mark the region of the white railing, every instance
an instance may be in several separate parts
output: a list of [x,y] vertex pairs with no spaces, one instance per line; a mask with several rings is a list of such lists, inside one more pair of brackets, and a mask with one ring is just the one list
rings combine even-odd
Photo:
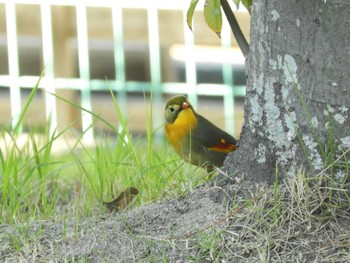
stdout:
[[[42,55],[45,66],[45,73],[38,87],[48,90],[45,100],[46,117],[51,119],[51,130],[55,129],[57,122],[57,108],[55,104],[56,98],[49,93],[54,93],[58,89],[72,89],[81,93],[81,107],[91,111],[91,92],[95,90],[107,90],[111,88],[116,91],[119,104],[124,105],[126,97],[129,92],[152,92],[155,105],[160,105],[162,93],[183,93],[188,95],[196,106],[198,95],[223,96],[226,128],[229,132],[234,133],[233,113],[235,96],[245,96],[245,86],[234,86],[232,77],[233,63],[222,61],[223,84],[197,84],[196,58],[190,54],[195,50],[194,35],[186,26],[186,13],[190,0],[92,0],[88,1],[70,0],[0,0],[0,5],[5,5],[6,23],[6,33],[8,56],[8,74],[0,75],[0,88],[10,89],[11,112],[13,126],[17,123],[21,108],[21,88],[32,88],[36,85],[39,76],[24,76],[19,73],[18,37],[17,30],[16,5],[21,4],[36,5],[40,7],[42,48]],[[107,81],[103,80],[91,79],[88,43],[87,7],[106,8],[111,8],[113,34],[115,71],[116,79]],[[147,13],[148,20],[146,21],[149,35],[148,45],[150,58],[150,82],[126,81],[124,49],[123,44],[124,39],[122,9],[144,9]],[[184,49],[189,53],[184,59],[186,82],[172,83],[164,83],[161,79],[161,54],[160,50],[158,14],[159,10],[181,10],[183,15]],[[55,62],[53,42],[52,6],[71,6],[75,8],[76,18],[78,57],[79,74],[80,78],[62,78],[56,77],[54,68]],[[84,140],[89,141],[93,140],[93,129],[88,129],[93,123],[92,116],[88,114],[82,114],[82,129],[87,131],[84,135]],[[222,48],[227,49],[231,47],[230,30],[224,22],[221,42]],[[161,123],[163,117],[161,111],[155,111],[154,126],[158,127]],[[175,24],[177,21],[168,21]]]

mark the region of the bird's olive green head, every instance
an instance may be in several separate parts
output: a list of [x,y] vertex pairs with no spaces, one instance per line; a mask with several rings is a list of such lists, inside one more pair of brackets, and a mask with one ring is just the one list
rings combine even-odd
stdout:
[[173,123],[176,119],[179,113],[183,110],[188,108],[192,108],[192,107],[185,96],[179,95],[180,96],[175,96],[169,99],[167,103],[165,108],[165,112],[164,116],[165,116],[166,123]]

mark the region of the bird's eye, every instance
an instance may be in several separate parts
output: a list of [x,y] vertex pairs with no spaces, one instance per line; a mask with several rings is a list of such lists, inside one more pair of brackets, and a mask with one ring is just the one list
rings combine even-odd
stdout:
[[171,107],[169,108],[170,112],[174,112],[175,111],[174,107]]

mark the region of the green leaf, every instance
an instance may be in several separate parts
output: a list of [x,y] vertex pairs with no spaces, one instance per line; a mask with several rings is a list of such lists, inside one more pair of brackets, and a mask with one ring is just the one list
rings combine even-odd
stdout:
[[39,87],[39,85],[44,73],[44,70],[43,70],[36,84],[31,91],[26,103],[25,104],[22,111],[21,112],[18,120],[14,128],[14,132],[18,134],[21,130],[21,126],[23,122],[23,120],[27,112],[29,107],[32,102],[35,95]]
[[239,2],[240,4],[241,0],[233,0],[234,4],[235,4],[237,9],[239,8]]
[[187,12],[187,22],[188,26],[192,31],[192,26],[193,16],[196,6],[199,0],[192,0],[189,8]]
[[222,16],[220,0],[205,0],[204,9],[204,14],[205,20],[210,29],[212,30],[220,37],[222,25]]
[[250,8],[252,4],[253,0],[241,0],[242,3],[246,9],[250,12]]

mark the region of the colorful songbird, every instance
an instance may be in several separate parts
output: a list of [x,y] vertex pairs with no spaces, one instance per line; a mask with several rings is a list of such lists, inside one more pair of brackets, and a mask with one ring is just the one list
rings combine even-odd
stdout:
[[202,116],[196,113],[186,97],[181,95],[170,98],[167,103],[165,109],[165,132],[172,146],[178,155],[186,161],[196,166],[206,167],[209,173],[212,171],[214,166],[218,167],[222,166],[227,154],[237,149],[237,143],[236,139],[210,122]]

